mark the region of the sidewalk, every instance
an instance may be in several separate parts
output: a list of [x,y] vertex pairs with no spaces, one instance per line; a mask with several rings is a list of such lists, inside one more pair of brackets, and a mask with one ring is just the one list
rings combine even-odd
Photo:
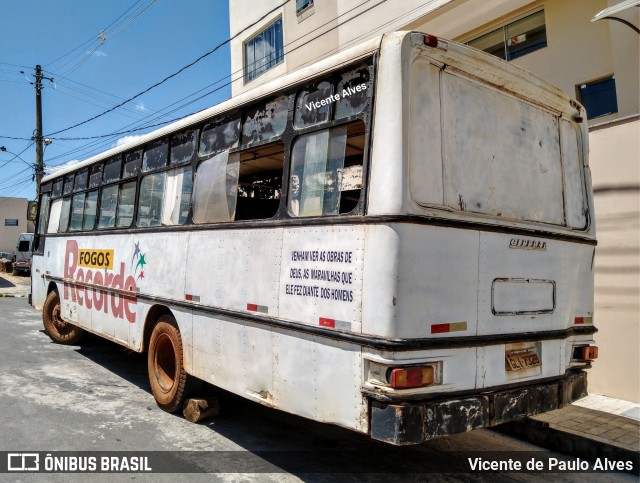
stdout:
[[620,459],[632,459],[636,461],[640,458],[640,404],[619,400],[596,394],[591,394],[565,407],[526,419],[521,422],[510,423],[499,429],[503,432],[555,451],[592,460],[614,455]]
[[30,291],[30,285],[31,281],[29,275],[19,275],[15,276],[10,273],[0,272],[0,297],[4,296],[15,297],[27,297]]

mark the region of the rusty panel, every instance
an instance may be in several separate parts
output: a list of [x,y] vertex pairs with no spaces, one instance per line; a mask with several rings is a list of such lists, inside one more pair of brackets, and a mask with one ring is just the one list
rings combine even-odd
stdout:
[[465,398],[466,399],[448,401],[426,405],[425,424],[425,433],[427,438],[431,438],[469,431],[475,429],[488,426],[490,421],[489,412],[489,399],[484,396]]
[[558,384],[542,385],[519,390],[496,394],[494,400],[491,425],[499,424],[523,417],[537,414],[558,408]]

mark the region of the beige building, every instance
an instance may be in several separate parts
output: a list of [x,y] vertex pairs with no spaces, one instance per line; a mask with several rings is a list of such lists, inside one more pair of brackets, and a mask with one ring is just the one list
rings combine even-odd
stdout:
[[22,233],[34,231],[34,224],[26,220],[28,200],[25,198],[0,197],[0,252],[8,252],[15,253],[18,236]]
[[[640,310],[640,36],[637,32],[640,2],[631,0],[547,0],[532,2],[525,0],[393,0],[366,2],[359,0],[301,0],[285,2],[281,0],[229,0],[231,37],[238,35],[231,43],[232,92],[234,96],[274,78],[386,32],[405,29],[421,31],[467,43],[510,61],[546,79],[573,96],[586,107],[590,129],[590,163],[593,181],[599,244],[595,264],[595,320],[600,332],[595,336],[601,353],[589,377],[591,391],[640,403],[640,356],[637,349],[640,338],[639,314]],[[626,9],[617,15],[628,23],[607,19],[591,21],[597,13],[622,3]]]

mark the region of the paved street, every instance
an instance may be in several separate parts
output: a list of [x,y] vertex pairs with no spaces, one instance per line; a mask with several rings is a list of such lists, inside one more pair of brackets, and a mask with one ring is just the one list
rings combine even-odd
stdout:
[[[214,475],[214,481],[340,481],[349,480],[370,481],[409,480],[476,481],[603,481],[638,481],[633,475],[621,473],[593,474],[560,473],[528,475],[505,472],[472,474],[465,458],[460,458],[460,454],[483,455],[479,451],[522,451],[533,452],[543,458],[565,458],[493,431],[481,430],[433,441],[417,447],[395,448],[375,442],[366,437],[337,427],[320,424],[263,407],[232,395],[219,392],[222,414],[211,422],[192,424],[180,416],[167,414],[157,408],[150,393],[144,355],[130,353],[122,347],[90,336],[79,347],[54,345],[42,331],[41,314],[30,307],[25,298],[0,298],[0,393],[4,410],[0,416],[0,451],[169,451],[180,456],[184,463],[190,453],[174,453],[200,451],[215,452],[214,459],[236,455],[238,470],[223,464],[224,472]],[[361,467],[377,468],[373,474],[336,475],[344,461],[313,461],[313,456],[326,451],[333,457],[345,454],[361,458]],[[138,475],[116,475],[118,481],[147,478],[151,481],[170,481],[183,480],[212,481],[212,475],[196,474],[174,475],[168,474]],[[42,475],[30,475],[29,481],[67,481],[71,475]],[[445,475],[429,473],[429,464],[448,464]],[[84,481],[87,477],[114,481],[113,475],[73,475]],[[332,473],[308,473],[304,471],[308,464]],[[409,472],[393,475],[376,473],[405,467]]]

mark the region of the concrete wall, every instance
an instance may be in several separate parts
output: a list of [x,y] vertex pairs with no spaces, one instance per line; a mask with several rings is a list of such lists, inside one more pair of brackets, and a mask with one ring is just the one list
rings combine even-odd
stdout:
[[[0,197],[0,251],[3,251],[15,253],[16,244],[20,233],[29,232],[34,232],[34,226],[32,222],[28,222],[26,218],[28,200],[25,198],[18,198]],[[10,226],[5,226],[5,219],[18,219],[18,227]]]
[[640,403],[640,327],[638,315],[640,311],[640,161],[640,120],[633,120],[593,129],[590,134],[590,164],[593,176],[598,244],[595,261],[595,309],[594,322],[599,329],[595,339],[600,351],[600,355],[589,375],[589,391]]

